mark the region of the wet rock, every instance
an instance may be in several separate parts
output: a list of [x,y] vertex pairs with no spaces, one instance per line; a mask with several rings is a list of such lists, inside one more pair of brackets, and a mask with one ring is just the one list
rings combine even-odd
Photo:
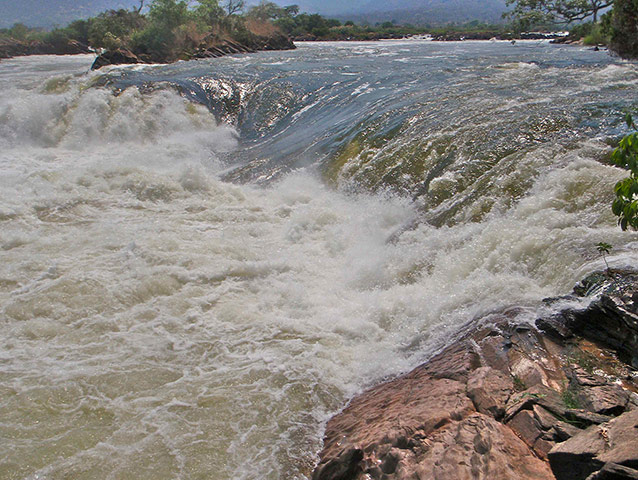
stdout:
[[[448,347],[408,374],[374,388],[354,398],[348,407],[328,422],[320,463],[312,480],[422,479],[427,478],[471,479],[514,478],[518,480],[555,478],[549,467],[555,469],[556,478],[585,479],[595,473],[600,478],[632,478],[630,470],[638,467],[638,428],[631,423],[635,411],[636,376],[608,348],[609,343],[587,341],[569,329],[569,310],[536,323],[544,327],[542,331],[527,323],[516,323],[516,308],[486,316],[474,327],[466,324],[461,335]],[[635,296],[625,294],[619,284],[631,289],[633,283],[613,282],[615,295],[629,305]],[[575,352],[587,353],[588,370],[582,368]],[[584,408],[571,408],[576,398]],[[622,376],[622,383],[609,372]]]
[[64,39],[54,42],[49,42],[35,41],[29,42],[12,39],[0,39],[0,58],[9,58],[17,56],[36,55],[70,55],[91,53],[90,47],[74,40]]
[[548,455],[551,466],[557,480],[574,480],[585,479],[593,473],[601,470],[606,463],[612,463],[632,468],[638,467],[638,411],[634,410],[623,414],[616,418],[604,424],[593,426],[568,440],[555,446]]
[[119,49],[111,51],[107,51],[99,55],[95,60],[91,68],[93,70],[95,70],[110,65],[131,64],[148,63],[146,60],[140,57],[129,50],[120,47]]
[[584,281],[580,291],[586,292],[599,287],[603,292],[599,300],[590,304],[585,310],[569,310],[562,313],[562,317],[554,320],[563,322],[572,331],[577,334],[596,341],[602,342],[621,352],[625,357],[627,362],[638,368],[638,275],[631,273],[623,273],[615,272],[612,277],[613,283],[604,284],[608,280],[594,274]]

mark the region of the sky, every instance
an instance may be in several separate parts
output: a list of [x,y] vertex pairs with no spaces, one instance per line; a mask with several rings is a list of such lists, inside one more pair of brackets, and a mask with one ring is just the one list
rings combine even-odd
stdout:
[[[303,12],[314,13],[345,18],[352,14],[354,20],[365,20],[365,14],[381,11],[404,12],[409,10],[435,16],[447,11],[452,20],[460,14],[483,20],[499,18],[504,5],[503,0],[271,0],[280,5],[298,4]],[[89,17],[110,9],[129,8],[139,5],[139,0],[0,0],[0,28],[6,28],[18,22],[34,27],[44,27],[65,26],[72,20]],[[375,20],[391,20],[393,15],[388,13],[386,19],[382,13],[374,16]],[[259,0],[246,0],[248,5],[259,3]],[[147,5],[152,0],[146,0]]]

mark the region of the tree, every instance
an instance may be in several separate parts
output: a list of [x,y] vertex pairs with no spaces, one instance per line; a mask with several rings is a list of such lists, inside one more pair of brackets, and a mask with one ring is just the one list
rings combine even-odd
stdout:
[[145,21],[144,17],[135,11],[122,9],[118,10],[111,10],[100,14],[96,17],[90,20],[88,26],[88,43],[94,47],[105,48],[109,49],[117,48],[117,44],[124,40],[136,30],[144,27]]
[[611,15],[610,25],[611,37],[610,48],[620,55],[625,58],[638,58],[638,0],[616,0]]
[[638,131],[634,122],[630,114],[627,114],[626,119],[627,125],[636,131],[624,137],[617,148],[612,152],[612,160],[614,164],[622,168],[629,170],[630,174],[628,178],[620,181],[615,185],[614,189],[616,197],[612,205],[612,210],[615,215],[619,217],[618,223],[624,231],[629,227],[634,229],[638,229]]
[[219,6],[218,0],[199,0],[198,5],[195,9],[195,15],[199,18],[208,26],[213,26],[218,23],[220,19],[224,16],[224,9]]
[[277,20],[296,16],[299,12],[299,7],[295,5],[280,7],[276,4],[270,1],[262,0],[258,5],[251,7],[248,13],[249,16],[263,20]]
[[171,31],[180,25],[186,22],[188,18],[188,4],[182,0],[154,0],[150,6],[148,17],[153,25],[159,26],[167,30]]
[[228,16],[236,14],[240,12],[245,8],[245,4],[244,0],[226,0],[224,7],[226,11]]
[[598,19],[598,14],[601,10],[610,6],[613,4],[613,0],[506,0],[506,5],[510,6],[515,5],[514,9],[503,15],[515,20],[523,29],[529,28],[530,26],[550,23],[567,24],[578,21],[581,21],[591,17],[595,24]]

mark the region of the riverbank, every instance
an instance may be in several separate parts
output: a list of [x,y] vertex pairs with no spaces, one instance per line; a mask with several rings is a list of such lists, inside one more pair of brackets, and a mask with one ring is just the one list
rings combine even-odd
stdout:
[[403,39],[426,39],[434,41],[453,41],[476,40],[559,40],[565,37],[565,33],[541,32],[526,32],[518,33],[490,30],[488,31],[461,31],[439,32],[426,32],[406,35],[398,33],[376,32],[375,31],[369,32],[364,35],[352,36],[346,34],[332,35],[328,37],[318,37],[310,34],[301,36],[292,37],[293,42],[298,42],[319,41],[323,42],[360,41],[371,41]]
[[[518,310],[512,309],[489,315],[464,328],[456,341],[429,361],[403,376],[373,388],[353,399],[347,407],[328,422],[320,462],[313,475],[313,480],[445,478],[498,478],[578,480],[638,478],[638,436],[638,376],[635,368],[638,364],[638,274],[616,271],[613,275],[595,274],[584,280],[569,297],[545,300],[548,305],[566,305],[558,313],[537,319],[533,324],[516,320]],[[593,300],[586,306],[582,303],[589,295]]]
[[[243,42],[236,41],[230,38],[218,38],[212,35],[203,40],[197,48],[183,59],[188,60],[219,57],[231,54],[252,53],[259,51],[286,50],[292,50],[296,48],[293,42],[286,35],[276,32],[267,36],[253,35]],[[115,50],[104,52],[97,57],[91,68],[95,70],[109,65],[128,64],[175,63],[168,58],[158,59],[146,54],[138,54],[126,48],[120,48]]]
[[92,51],[88,46],[74,40],[65,41],[56,44],[48,42],[39,41],[29,42],[17,40],[0,39],[0,59],[5,59],[19,56],[40,55],[68,55],[92,53]]
[[[101,51],[91,68],[96,69],[109,65],[130,64],[173,63],[179,60],[185,60],[218,57],[230,54],[251,53],[258,51],[281,50],[290,50],[296,48],[291,39],[269,24],[253,22],[248,24],[250,28],[244,34],[240,40],[236,39],[229,35],[222,35],[211,33],[202,38],[192,49],[185,50],[180,56],[176,57],[167,53],[139,51],[126,46]],[[75,40],[63,39],[57,42],[37,41],[25,41],[9,38],[0,39],[0,59],[6,59],[20,56],[41,55],[69,55],[93,53],[97,50]]]

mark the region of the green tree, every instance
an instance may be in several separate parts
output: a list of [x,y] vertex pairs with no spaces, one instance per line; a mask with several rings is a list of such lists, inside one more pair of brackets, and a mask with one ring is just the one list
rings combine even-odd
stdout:
[[15,23],[8,31],[9,36],[18,40],[26,40],[30,30],[27,26],[22,23]]
[[222,17],[224,17],[225,13],[223,8],[219,6],[218,0],[199,0],[195,12],[196,17],[202,20],[204,24],[210,27],[217,25]]
[[178,28],[188,22],[191,18],[187,3],[182,0],[153,0],[149,8],[147,27],[132,34],[130,44],[133,51],[138,54],[145,54],[155,61],[171,61],[179,57],[183,49],[183,45],[178,45],[176,41],[176,32]]
[[599,12],[613,4],[613,0],[506,0],[506,5],[510,6],[514,5],[513,9],[503,15],[513,19],[524,28],[528,28],[535,25],[551,23],[564,24],[581,21],[591,17],[594,23],[597,22]]
[[611,35],[610,48],[624,58],[638,58],[638,0],[616,0],[611,14],[610,25]]
[[626,120],[628,127],[633,128],[634,132],[624,137],[617,148],[612,152],[612,160],[614,164],[622,168],[629,170],[630,175],[616,184],[614,189],[616,197],[612,205],[612,210],[615,215],[619,217],[618,223],[624,231],[629,227],[634,229],[638,229],[638,131],[631,115],[627,113]]
[[118,10],[111,10],[100,14],[96,17],[90,20],[87,25],[88,29],[88,43],[94,47],[111,49],[127,41],[130,36],[134,31],[142,29],[146,23],[145,18],[137,12],[123,9]]
[[152,5],[151,3],[148,16],[151,23],[168,31],[172,31],[173,30],[187,21],[189,17],[188,4],[182,0],[153,0]]

